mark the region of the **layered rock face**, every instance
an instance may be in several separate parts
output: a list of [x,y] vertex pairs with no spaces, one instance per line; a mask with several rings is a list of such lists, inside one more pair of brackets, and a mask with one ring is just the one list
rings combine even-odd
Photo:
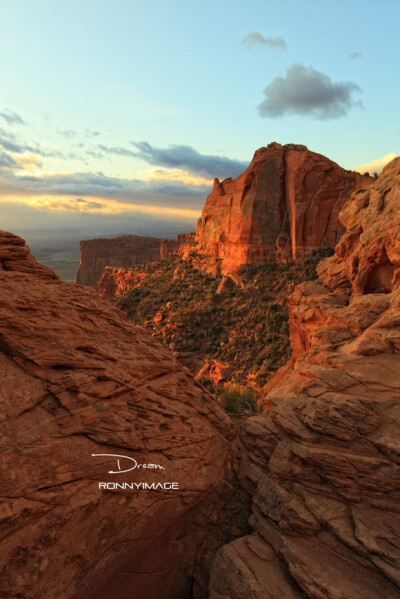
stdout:
[[108,239],[95,239],[80,242],[81,259],[75,282],[81,285],[90,286],[97,290],[99,281],[106,266],[117,267],[130,267],[139,264],[145,264],[160,259],[160,249],[162,240],[157,238],[136,236],[137,235],[126,235]]
[[338,221],[338,214],[354,190],[371,185],[372,180],[355,172],[348,172],[324,156],[310,151],[304,146],[291,144],[284,146],[272,142],[267,147],[257,150],[251,163],[244,173],[235,179],[215,180],[213,190],[207,200],[196,229],[197,252],[209,257],[208,270],[220,269],[224,273],[232,272],[243,264],[259,262],[268,259],[286,261],[289,257],[297,260],[314,250],[323,247],[334,247],[343,230]]
[[[102,274],[98,284],[99,292],[101,298],[110,300],[115,297],[121,296],[131,289],[139,285],[150,274],[145,272],[137,271],[128,268],[112,267],[106,267]],[[159,254],[156,260],[169,260],[179,256],[186,260],[189,253],[192,252],[195,244],[193,233],[178,235],[177,240],[170,240],[164,239],[161,241]]]
[[[94,290],[64,283],[48,269],[37,264],[20,238],[0,231],[0,398],[2,413],[0,428],[0,596],[4,599],[93,599],[145,597],[149,599],[183,599],[191,596],[194,553],[213,523],[218,523],[225,500],[231,496],[229,442],[233,430],[229,420],[208,392],[197,383],[172,355],[142,329],[128,322],[123,313],[99,298]],[[165,489],[138,489],[133,483],[165,484]],[[111,484],[111,488],[99,488],[99,482]],[[177,491],[167,484],[178,482]],[[112,489],[115,483],[129,487]]]
[[386,167],[373,187],[355,193],[339,217],[346,229],[333,256],[320,264],[318,280],[300,285],[290,299],[291,335],[294,357],[292,363],[279,373],[268,396],[269,408],[263,415],[248,419],[242,430],[242,439],[248,451],[241,473],[243,483],[254,490],[251,524],[254,532],[223,547],[214,561],[210,589],[210,599],[295,599],[394,599],[400,597],[400,455],[400,161],[398,157]]
[[130,289],[139,285],[149,275],[145,272],[135,271],[131,269],[116,268],[110,267],[106,267],[99,281],[99,294],[101,298],[109,300],[122,295]]
[[160,255],[161,253],[161,259],[167,259],[176,256],[184,256],[194,248],[195,242],[195,233],[187,233],[178,235],[177,239],[172,241],[165,239],[162,241]]

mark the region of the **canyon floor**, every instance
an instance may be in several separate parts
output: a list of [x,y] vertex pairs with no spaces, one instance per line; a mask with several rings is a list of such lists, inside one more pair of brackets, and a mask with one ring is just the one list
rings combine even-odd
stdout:
[[284,264],[269,262],[242,266],[233,276],[211,275],[191,264],[200,260],[194,251],[190,260],[177,258],[131,268],[130,276],[144,277],[136,286],[112,300],[124,311],[132,322],[142,325],[156,338],[172,350],[181,362],[188,366],[194,376],[214,393],[224,399],[224,391],[229,387],[235,386],[245,391],[254,390],[256,396],[267,382],[290,358],[290,350],[287,299],[298,283],[317,278],[316,268],[320,261],[334,252],[330,248],[317,251],[303,262],[290,261]]

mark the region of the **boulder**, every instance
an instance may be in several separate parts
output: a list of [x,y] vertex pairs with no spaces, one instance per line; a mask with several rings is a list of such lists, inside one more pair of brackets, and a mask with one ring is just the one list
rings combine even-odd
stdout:
[[212,538],[211,527],[220,527],[224,505],[232,495],[230,456],[231,422],[213,398],[166,349],[154,340],[145,330],[127,321],[125,315],[106,301],[100,299],[93,289],[65,283],[31,256],[22,239],[0,231],[0,403],[1,407],[0,438],[0,595],[2,599],[95,599],[145,597],[149,599],[177,599],[191,596],[195,554],[201,556],[210,547],[203,540]]

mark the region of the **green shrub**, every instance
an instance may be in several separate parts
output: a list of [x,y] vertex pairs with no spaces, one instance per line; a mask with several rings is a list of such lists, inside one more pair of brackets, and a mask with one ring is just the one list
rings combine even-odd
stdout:
[[248,387],[243,387],[233,386],[225,388],[220,391],[219,398],[222,407],[229,413],[240,414],[238,413],[250,412],[254,413],[258,410],[257,406],[258,394],[255,389]]

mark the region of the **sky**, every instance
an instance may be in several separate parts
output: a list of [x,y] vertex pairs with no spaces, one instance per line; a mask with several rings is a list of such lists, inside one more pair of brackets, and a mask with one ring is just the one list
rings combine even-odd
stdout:
[[214,179],[237,175],[247,167],[256,149],[271,142],[304,144],[311,150],[326,155],[346,169],[379,170],[391,158],[400,153],[399,99],[400,95],[400,1],[338,0],[151,0],[78,0],[0,0],[0,84],[0,228],[18,232],[19,228],[50,229],[92,227],[109,232],[111,228],[134,232],[150,226],[152,221],[187,231],[193,230]]

